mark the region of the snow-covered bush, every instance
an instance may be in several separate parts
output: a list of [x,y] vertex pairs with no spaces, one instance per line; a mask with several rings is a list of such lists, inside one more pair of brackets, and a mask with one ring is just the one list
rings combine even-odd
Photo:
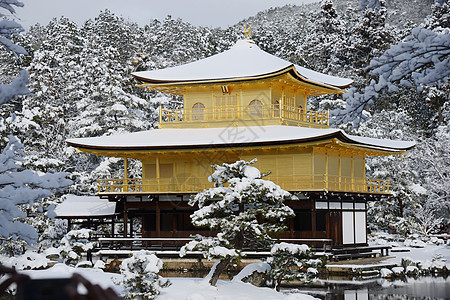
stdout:
[[383,278],[391,278],[393,276],[393,272],[390,270],[386,268],[382,268],[380,271],[380,276]]
[[312,259],[312,254],[309,247],[306,245],[299,245],[282,242],[274,245],[271,250],[271,256],[267,259],[267,263],[271,266],[271,270],[268,273],[269,278],[273,281],[275,287],[278,292],[282,281],[290,281],[296,279],[303,280],[307,280],[309,276],[316,276],[317,271],[314,267],[320,266],[321,261],[316,259]]
[[77,264],[81,260],[83,253],[89,253],[96,247],[96,243],[90,241],[93,234],[93,230],[87,229],[81,229],[79,230],[72,230],[67,233],[61,241],[60,252],[66,263],[71,264]]
[[253,285],[258,286],[262,286],[267,280],[267,273],[271,270],[271,266],[267,263],[251,263],[243,268],[237,275],[233,277],[232,281],[234,282],[238,281],[247,282]]
[[5,265],[14,267],[18,270],[41,269],[45,269],[50,261],[45,254],[41,254],[28,250],[23,255],[16,257],[12,257],[8,259],[5,263]]
[[190,206],[198,205],[199,209],[191,215],[192,223],[198,227],[205,227],[219,233],[214,237],[207,237],[197,236],[196,240],[192,241],[182,248],[181,255],[187,251],[198,250],[203,252],[204,257],[211,259],[216,258],[220,260],[210,281],[211,285],[216,285],[219,275],[229,266],[232,261],[241,257],[243,249],[257,250],[270,247],[273,242],[272,236],[281,232],[287,228],[285,224],[287,219],[294,216],[293,210],[284,204],[285,200],[296,199],[291,194],[270,181],[262,179],[263,176],[257,168],[250,166],[255,160],[248,162],[242,160],[234,163],[220,165],[214,165],[215,171],[209,178],[209,182],[214,182],[215,187],[201,192],[194,196],[189,202]]
[[163,268],[163,263],[156,255],[144,250],[140,250],[142,251],[134,252],[132,256],[124,260],[123,261],[120,267],[120,271],[123,276],[122,280],[116,282],[124,287],[124,297],[127,299],[143,299],[141,300],[153,299],[160,294],[160,288],[168,287],[171,283],[157,274]]

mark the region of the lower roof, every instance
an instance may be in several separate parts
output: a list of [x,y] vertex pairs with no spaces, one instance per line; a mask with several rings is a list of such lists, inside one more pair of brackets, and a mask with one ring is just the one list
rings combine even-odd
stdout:
[[378,150],[394,152],[407,150],[415,146],[415,142],[409,141],[388,140],[348,135],[343,130],[331,128],[324,129],[276,125],[271,126],[257,126],[239,127],[233,126],[221,128],[201,128],[161,129],[97,137],[68,139],[66,142],[71,146],[84,149],[111,150],[152,150],[181,149],[237,147],[248,146],[290,144],[331,139],[335,138],[346,143]]
[[102,199],[96,196],[78,196],[70,194],[65,195],[65,200],[55,208],[56,218],[82,218],[105,217],[111,217],[115,215],[116,203],[114,202],[108,202],[108,199]]

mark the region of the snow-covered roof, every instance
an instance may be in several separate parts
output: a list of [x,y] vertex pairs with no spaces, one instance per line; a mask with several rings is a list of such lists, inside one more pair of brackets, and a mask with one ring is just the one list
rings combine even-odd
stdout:
[[182,149],[226,147],[253,146],[271,144],[289,144],[337,138],[343,142],[349,143],[380,150],[393,151],[403,151],[412,148],[416,142],[407,141],[387,140],[355,136],[349,135],[341,130],[332,128],[323,129],[277,125],[272,126],[261,126],[214,128],[200,128],[160,129],[108,136],[85,138],[78,138],[66,140],[68,144],[75,147],[82,148],[112,150],[149,150],[172,149]]
[[112,216],[115,214],[116,202],[110,202],[106,199],[102,199],[98,197],[94,196],[78,196],[69,194],[64,201],[55,208],[56,217],[65,218],[72,218],[101,217]]
[[172,84],[192,82],[241,80],[246,79],[260,78],[264,76],[277,74],[290,71],[301,79],[311,83],[318,84],[334,88],[345,88],[354,82],[350,79],[335,77],[310,70],[299,66],[263,51],[255,44],[251,41],[247,40],[239,40],[231,49],[204,59],[186,64],[168,68],[156,70],[136,72],[132,73],[135,78],[144,82],[155,84]]

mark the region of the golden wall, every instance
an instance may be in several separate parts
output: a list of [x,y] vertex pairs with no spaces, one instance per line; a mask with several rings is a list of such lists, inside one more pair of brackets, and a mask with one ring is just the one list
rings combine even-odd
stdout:
[[363,184],[365,180],[364,158],[362,157],[343,153],[322,147],[309,147],[298,150],[278,149],[267,150],[260,154],[254,152],[242,151],[239,155],[235,152],[217,151],[201,152],[172,156],[165,155],[158,158],[142,160],[143,168],[143,179],[144,191],[171,192],[196,192],[213,186],[207,180],[213,171],[212,164],[230,163],[240,159],[249,161],[257,157],[258,161],[254,165],[263,173],[270,173],[265,179],[271,180],[285,189],[291,191],[325,190],[336,191],[351,191],[355,184]]

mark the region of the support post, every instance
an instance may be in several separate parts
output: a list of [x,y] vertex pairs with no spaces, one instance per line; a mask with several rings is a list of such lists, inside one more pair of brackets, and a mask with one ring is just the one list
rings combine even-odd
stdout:
[[157,156],[156,159],[156,169],[157,185],[157,190],[159,191],[161,190],[160,183],[160,163],[159,156]]
[[126,201],[124,204],[124,213],[123,211],[124,217],[123,215],[124,221],[124,232],[123,234],[125,238],[127,237],[128,233],[128,215]]
[[114,237],[115,231],[115,216],[113,216],[111,220],[111,236]]
[[133,219],[131,214],[129,220],[130,218],[130,237],[133,237]]
[[158,239],[160,236],[161,231],[160,222],[160,213],[159,200],[160,199],[156,200],[156,232]]
[[128,192],[128,160],[126,156],[125,155],[124,160],[124,190],[126,192]]
[[328,171],[329,173],[328,168],[328,154],[329,153],[325,152],[325,189],[328,190],[328,184],[329,180]]

